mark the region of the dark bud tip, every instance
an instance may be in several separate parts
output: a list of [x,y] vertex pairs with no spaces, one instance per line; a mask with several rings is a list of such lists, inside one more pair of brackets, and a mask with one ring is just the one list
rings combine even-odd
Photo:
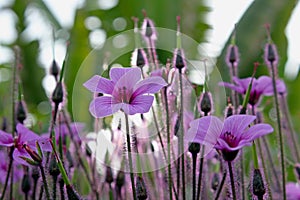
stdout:
[[27,116],[26,114],[25,107],[22,101],[19,101],[17,104],[16,114],[16,118],[19,122],[23,124],[23,123]]
[[206,114],[206,115],[210,112],[211,112],[212,105],[212,101],[209,93],[208,92],[204,92],[202,95],[202,97],[200,103],[200,110]]
[[220,180],[219,174],[218,173],[214,173],[212,179],[211,186],[212,190],[216,191],[218,188]]
[[110,184],[114,181],[113,177],[113,173],[111,167],[106,167],[106,174],[105,181],[109,184]]
[[52,158],[49,165],[49,174],[54,177],[57,177],[60,173],[57,163],[55,158]]
[[227,151],[223,150],[222,153],[223,159],[228,162],[229,162],[233,161],[236,157],[239,151],[240,150],[232,151]]
[[30,191],[31,187],[30,178],[28,174],[25,174],[23,177],[21,185],[22,192],[24,192],[26,194]]
[[63,89],[62,82],[57,82],[56,88],[55,89],[52,95],[52,101],[57,105],[63,101]]
[[138,49],[137,52],[137,61],[136,66],[141,67],[145,66],[146,62],[144,56],[144,55],[141,49]]
[[198,154],[200,151],[200,145],[201,144],[197,143],[192,142],[192,144],[191,142],[188,149],[191,154]]
[[237,57],[236,53],[235,46],[231,46],[230,49],[229,57],[229,61],[232,65],[233,64],[237,61]]
[[59,68],[57,62],[54,60],[53,59],[50,69],[50,74],[54,76],[56,80],[57,80],[57,79],[59,72]]
[[266,191],[263,180],[261,173],[259,169],[254,169],[253,180],[253,185],[252,183],[253,190],[253,194],[259,198],[257,199],[263,199],[263,195],[264,195]]
[[270,44],[268,44],[268,48],[267,46],[268,50],[268,52],[267,57],[268,61],[272,63],[273,62],[276,60],[276,57],[274,49],[272,45]]
[[146,186],[144,181],[142,177],[137,176],[136,181],[136,191],[137,199],[140,200],[146,200],[148,198]]
[[182,54],[182,50],[180,49],[178,49],[175,56],[176,56],[175,65],[176,68],[181,70],[181,69],[185,67],[185,62]]
[[153,35],[153,31],[150,23],[149,20],[147,20],[146,25],[146,29],[145,36],[149,38]]
[[124,185],[125,181],[125,175],[123,171],[119,171],[116,178],[116,185],[119,189],[120,188]]
[[174,135],[177,136],[180,126],[180,122],[179,115],[176,119],[174,130]]
[[82,199],[75,189],[70,185],[67,185],[66,187],[68,199],[71,200],[80,200]]
[[6,131],[8,126],[7,122],[7,118],[3,117],[3,119],[1,129],[4,131]]
[[85,147],[85,151],[87,156],[90,157],[91,157],[92,153],[92,151],[90,147],[86,144]]

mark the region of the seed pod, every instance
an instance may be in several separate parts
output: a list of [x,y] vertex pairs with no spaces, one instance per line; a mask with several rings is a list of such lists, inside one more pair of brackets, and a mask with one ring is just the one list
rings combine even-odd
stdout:
[[109,184],[111,184],[112,183],[114,179],[113,178],[113,173],[111,167],[107,166],[106,169],[106,174],[105,181]]
[[40,176],[39,172],[39,168],[37,167],[33,167],[32,169],[31,176],[35,182],[36,181],[38,180]]
[[267,43],[265,46],[264,55],[265,63],[269,66],[271,66],[271,64],[276,64],[278,61],[278,56],[277,49],[275,45],[271,43]]
[[181,49],[176,48],[173,55],[173,66],[178,69],[181,70],[186,66],[186,62],[183,50]]
[[237,66],[239,62],[239,58],[238,47],[235,45],[230,45],[227,50],[226,61],[226,62],[228,66],[229,67],[233,66]]
[[21,188],[23,193],[24,192],[26,194],[30,191],[31,187],[30,178],[28,174],[26,174],[28,173],[24,174],[22,181]]
[[57,82],[56,88],[55,89],[52,95],[52,101],[57,105],[63,101],[63,98],[64,94],[63,89],[62,82]]
[[201,94],[199,104],[199,110],[204,113],[205,116],[209,114],[212,110],[212,98],[210,92],[205,92]]
[[50,74],[54,76],[54,77],[56,81],[59,73],[59,68],[57,62],[54,60],[53,59],[50,69]]
[[188,150],[189,150],[190,153],[194,154],[198,154],[200,151],[200,145],[201,144],[197,143],[192,142],[189,146]]
[[119,171],[117,175],[116,182],[116,186],[120,188],[124,185],[125,181],[125,175],[123,171]]
[[57,163],[55,158],[52,158],[49,165],[49,173],[52,177],[53,176],[57,177],[60,173]]
[[20,100],[17,104],[16,113],[16,118],[19,122],[23,124],[23,123],[27,116],[26,113],[26,111],[24,103],[21,101]]

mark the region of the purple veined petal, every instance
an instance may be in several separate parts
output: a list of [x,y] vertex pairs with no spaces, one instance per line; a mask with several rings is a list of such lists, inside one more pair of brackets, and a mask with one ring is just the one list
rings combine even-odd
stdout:
[[256,91],[266,96],[272,96],[273,94],[273,90],[272,81],[271,77],[266,76],[262,76],[257,79],[257,83],[255,87]]
[[135,67],[133,68],[129,67],[125,68],[122,68],[118,67],[120,68],[111,68],[110,71],[110,78],[115,85],[119,80],[122,77],[129,72],[133,70],[136,71],[132,73],[140,73],[139,78],[140,80],[141,74],[141,70],[139,68]]
[[40,136],[39,136],[30,130],[26,128],[26,127],[19,123],[18,123],[16,128],[18,133],[19,142],[22,143],[24,143],[30,141],[35,141],[40,139]]
[[[244,92],[243,90],[243,94],[245,94],[247,90],[252,78],[251,77],[249,78],[240,79],[236,77],[233,77],[233,81],[242,88],[243,88]],[[256,79],[254,77],[253,79],[253,85],[257,84],[256,83]]]
[[136,95],[137,96],[147,93],[152,93],[150,94],[156,93],[163,87],[167,85],[167,84],[163,78],[159,77],[150,77],[141,81],[134,86],[134,91],[132,95],[133,99]]
[[[286,94],[286,88],[285,83],[281,80],[276,80],[276,82],[277,92],[281,94]],[[268,78],[270,79],[268,87],[265,88],[263,92],[264,95],[267,96],[272,96],[274,93],[273,89],[272,78],[270,77]]]
[[235,151],[240,149],[244,147],[245,146],[251,146],[252,144],[252,142],[250,141],[245,141],[244,143],[240,143],[236,146],[233,147],[229,146],[229,145],[226,141],[221,138],[218,139],[218,144],[214,147],[219,150],[231,151]]
[[276,80],[276,85],[278,93],[285,94],[287,93],[286,86],[284,82],[285,81],[280,80]]
[[141,95],[136,97],[129,103],[131,104],[123,104],[122,108],[125,113],[129,115],[133,115],[139,113],[145,113],[149,111],[153,103],[154,97],[149,95]]
[[0,145],[3,146],[9,147],[14,145],[14,139],[12,135],[1,130],[0,131]]
[[194,120],[190,123],[190,127],[185,137],[185,139],[190,141],[191,142],[195,142],[210,146],[214,146],[217,142],[217,140],[219,137],[221,133],[223,125],[222,121],[216,117],[212,116],[206,116],[208,117],[203,117],[199,119]]
[[[128,68],[131,70],[127,70],[125,74],[121,77],[119,78],[117,82],[115,82],[115,88],[114,86],[113,96],[115,96],[117,97],[125,94],[120,94],[120,89],[126,88],[126,93],[127,95],[131,95],[133,91],[134,86],[141,80],[141,72],[140,68],[134,67],[136,68]],[[121,69],[126,69],[124,68],[118,68]],[[119,69],[117,68],[112,68],[115,69]],[[123,92],[122,90],[121,92]]]
[[99,97],[98,97],[91,101],[89,108],[90,113],[96,118],[100,118],[112,115],[113,113],[113,105],[112,107],[113,102],[112,97],[105,96]]
[[52,147],[50,142],[50,138],[48,137],[41,137],[37,140],[31,140],[25,143],[32,149],[32,150],[37,151],[36,144],[36,142],[38,142],[42,150],[43,151],[50,152],[52,151]]
[[30,155],[24,150],[20,148],[16,148],[13,153],[13,157],[14,161],[17,161],[15,162],[23,165],[30,166],[31,166],[31,165],[21,158],[20,157],[20,156],[29,158],[31,159]]
[[114,90],[114,85],[112,81],[97,75],[94,76],[83,84],[86,88],[92,92],[95,92],[107,94],[112,94],[113,88]]
[[248,115],[233,115],[225,119],[224,124],[223,131],[222,129],[222,134],[226,133],[224,132],[229,132],[235,136],[239,140],[240,137],[242,137],[241,135],[244,131],[256,118],[256,116]]
[[252,126],[241,135],[241,140],[250,141],[252,141],[259,137],[272,133],[275,130],[268,124],[257,124],[253,126]]
[[241,94],[244,94],[245,92],[244,88],[240,87],[242,86],[232,84],[230,83],[225,82],[221,82],[217,85],[229,88]]

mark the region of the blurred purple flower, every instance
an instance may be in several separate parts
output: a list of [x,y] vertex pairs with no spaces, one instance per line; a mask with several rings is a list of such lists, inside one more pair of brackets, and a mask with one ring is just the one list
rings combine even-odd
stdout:
[[290,182],[291,183],[287,183],[286,186],[287,200],[300,200],[300,187],[298,183],[294,183]]
[[194,142],[203,144],[209,147],[208,149],[214,148],[221,151],[223,156],[226,161],[231,161],[237,156],[238,150],[246,146],[250,146],[253,140],[257,138],[273,132],[273,128],[267,124],[259,124],[252,126],[249,129],[248,126],[255,120],[256,116],[246,115],[234,115],[225,119],[224,124],[221,120],[214,116],[208,116],[200,118],[195,120],[190,123],[190,128],[186,136],[186,140],[189,142]]
[[83,84],[87,89],[93,92],[106,94],[107,96],[96,97],[91,103],[89,109],[93,116],[99,118],[111,115],[116,112],[120,110],[124,111],[127,114],[132,115],[138,113],[144,113],[148,112],[153,102],[154,98],[151,94],[158,92],[162,88],[168,84],[160,77],[152,77],[141,80],[141,72],[140,68],[112,68],[110,71],[110,80],[97,75],[94,76]]
[[[249,100],[249,104],[253,106],[257,104],[259,101],[261,96],[271,96],[273,95],[273,91],[272,78],[267,76],[262,76],[257,79],[253,78],[253,82],[252,87],[250,94]],[[224,86],[229,88],[241,94],[245,95],[247,91],[247,89],[250,83],[252,78],[248,78],[240,79],[236,77],[232,77],[235,84],[223,82],[219,83],[220,86]],[[285,94],[286,92],[286,88],[284,82],[280,80],[277,80],[276,85],[278,93]]]
[[[60,134],[63,140],[68,136],[73,137],[74,141],[79,143],[80,145],[81,141],[79,134],[84,128],[84,124],[83,123],[73,122],[75,123],[71,123],[70,126],[71,132],[70,132],[68,127],[67,124],[63,123],[58,126],[55,127],[55,132],[56,140],[58,143]],[[47,132],[47,136],[49,137],[49,135]]]
[[28,152],[24,149],[24,145],[28,146],[33,151],[37,152],[36,143],[37,141],[43,151],[52,151],[51,144],[50,146],[49,138],[45,138],[41,137],[28,129],[22,125],[23,124],[18,123],[16,128],[18,135],[15,139],[11,134],[10,134],[0,130],[0,146],[4,146],[9,147],[14,146],[15,148],[14,147],[13,157],[16,162],[25,165],[30,166],[27,162],[22,159],[21,157],[25,157],[31,159],[31,157]]
[[[5,182],[6,176],[8,171],[9,159],[9,158],[6,152],[0,151],[0,161],[1,159],[0,166],[0,183],[4,184]],[[22,168],[18,167],[18,165],[17,163],[13,163],[13,172],[14,179],[13,177],[13,182],[17,182],[22,179],[20,178],[23,176],[23,172]],[[9,178],[9,182],[10,184],[10,180]]]

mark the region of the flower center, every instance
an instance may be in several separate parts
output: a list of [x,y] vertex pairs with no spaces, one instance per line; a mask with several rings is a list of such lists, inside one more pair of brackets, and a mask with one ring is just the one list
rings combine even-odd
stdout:
[[123,88],[119,88],[119,93],[120,101],[123,103],[129,103],[129,99],[130,101],[129,96],[128,94],[129,92],[125,86]]
[[235,147],[236,145],[236,137],[230,132],[226,131],[223,136],[225,138],[223,138],[227,143],[230,147]]

